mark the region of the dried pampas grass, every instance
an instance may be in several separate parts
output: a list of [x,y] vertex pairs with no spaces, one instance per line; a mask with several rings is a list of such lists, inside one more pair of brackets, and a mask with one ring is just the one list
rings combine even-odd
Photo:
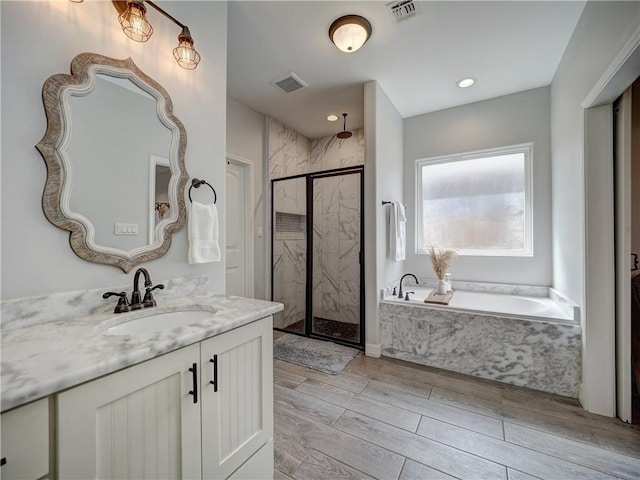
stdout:
[[444,249],[430,245],[428,248],[429,253],[434,271],[439,280],[443,280],[446,273],[448,273],[449,266],[453,260],[457,255],[457,251],[450,249]]

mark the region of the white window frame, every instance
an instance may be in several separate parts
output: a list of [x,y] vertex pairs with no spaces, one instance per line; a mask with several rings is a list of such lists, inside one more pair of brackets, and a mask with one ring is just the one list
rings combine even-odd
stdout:
[[422,220],[423,216],[422,193],[422,167],[445,163],[451,163],[459,161],[480,159],[493,156],[523,153],[525,174],[524,186],[525,190],[525,207],[524,248],[520,250],[495,250],[457,249],[458,255],[463,256],[494,256],[533,257],[533,205],[532,170],[533,142],[514,145],[441,156],[416,160],[415,177],[415,203],[416,207],[415,230],[415,254],[428,254],[427,250],[422,247]]

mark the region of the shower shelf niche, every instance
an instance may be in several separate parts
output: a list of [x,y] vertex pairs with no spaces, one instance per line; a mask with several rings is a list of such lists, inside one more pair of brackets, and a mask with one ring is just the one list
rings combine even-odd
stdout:
[[306,216],[304,215],[277,211],[275,214],[275,230],[276,240],[301,240],[305,238],[306,220]]

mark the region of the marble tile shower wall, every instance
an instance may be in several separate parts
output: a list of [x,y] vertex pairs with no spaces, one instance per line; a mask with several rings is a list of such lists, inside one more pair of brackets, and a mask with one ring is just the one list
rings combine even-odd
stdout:
[[337,139],[334,135],[310,140],[291,128],[274,119],[270,119],[268,136],[269,142],[269,171],[270,179],[274,179],[301,174],[364,164],[364,129],[353,130],[354,135],[349,139]]
[[[314,209],[316,213],[314,221],[314,296],[315,316],[354,323],[358,323],[359,313],[358,258],[360,241],[359,230],[352,227],[359,225],[360,215],[360,187],[356,176],[344,176],[338,180],[322,179],[320,185],[315,188]],[[340,140],[333,135],[310,140],[293,129],[274,119],[269,119],[268,133],[269,145],[269,176],[273,179],[364,164],[364,129],[358,129],[350,139]],[[273,300],[285,304],[285,310],[274,316],[274,325],[280,329],[305,318],[306,242],[305,238],[280,240],[276,236],[274,247]],[[306,215],[306,200],[303,182],[286,181],[275,184],[273,209]]]
[[360,222],[361,215],[359,175],[344,175],[317,179],[314,188],[314,213],[313,226],[314,244],[313,267],[313,301],[314,309],[313,316],[347,323],[358,324],[360,319],[359,276]]
[[277,182],[274,186],[274,211],[299,216],[301,221],[299,232],[280,232],[276,230],[274,243],[273,276],[273,300],[284,304],[284,310],[274,315],[274,327],[279,328],[285,328],[294,323],[305,318],[306,274],[306,239],[305,235],[306,219],[306,183],[304,177]]

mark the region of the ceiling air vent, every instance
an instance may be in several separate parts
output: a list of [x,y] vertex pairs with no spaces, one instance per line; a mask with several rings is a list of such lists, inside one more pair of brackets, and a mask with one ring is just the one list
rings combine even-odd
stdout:
[[413,16],[417,13],[417,6],[413,0],[401,0],[392,2],[386,4],[396,21],[401,21],[409,18]]
[[291,93],[299,90],[308,86],[303,80],[294,73],[291,72],[283,76],[273,80],[270,83],[279,89],[287,93]]

